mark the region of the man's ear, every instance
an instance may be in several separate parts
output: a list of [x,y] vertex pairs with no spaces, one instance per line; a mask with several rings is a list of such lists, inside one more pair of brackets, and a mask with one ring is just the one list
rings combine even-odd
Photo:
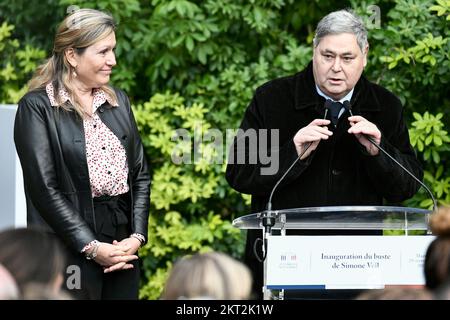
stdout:
[[367,64],[367,59],[369,48],[369,46],[368,43],[364,49],[363,54],[363,62],[365,68]]
[[78,63],[77,62],[75,50],[73,48],[69,48],[64,51],[64,53],[66,58],[70,65],[74,68],[76,68]]

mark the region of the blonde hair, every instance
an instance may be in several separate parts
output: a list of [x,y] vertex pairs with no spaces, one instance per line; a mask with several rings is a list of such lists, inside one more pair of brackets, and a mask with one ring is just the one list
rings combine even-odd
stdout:
[[250,299],[252,280],[250,271],[244,264],[222,253],[214,252],[198,254],[179,260],[174,266],[166,283],[162,297],[164,299],[202,299],[235,300]]
[[[76,96],[72,82],[72,67],[69,63],[65,55],[67,49],[72,48],[79,54],[83,54],[84,50],[91,45],[108,36],[115,31],[116,26],[113,18],[109,15],[100,11],[89,9],[81,9],[75,11],[64,19],[58,28],[55,38],[52,56],[43,64],[38,67],[33,77],[28,84],[30,91],[37,89],[44,88],[49,82],[53,83],[54,89],[54,95],[58,106],[66,110],[74,110],[82,117],[86,116],[83,108]],[[100,87],[107,95],[113,105],[117,105],[117,97],[113,88],[107,85]],[[68,93],[73,105],[63,103],[58,93],[61,88],[65,88]]]

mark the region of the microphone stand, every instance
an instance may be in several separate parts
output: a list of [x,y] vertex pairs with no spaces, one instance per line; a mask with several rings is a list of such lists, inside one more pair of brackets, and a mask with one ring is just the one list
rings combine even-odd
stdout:
[[[379,145],[369,136],[365,134],[362,134],[368,141],[384,154],[400,167],[410,176],[417,182],[427,191],[431,198],[433,203],[433,212],[435,212],[437,208],[437,202],[435,198],[429,188],[412,173],[393,157],[383,148]],[[344,101],[343,105],[344,105],[345,109],[348,110],[351,116],[354,116],[351,109],[351,105],[348,101]]]
[[[259,238],[255,242],[253,248],[254,253],[258,261],[264,263],[263,271],[263,275],[264,283],[262,290],[263,290],[263,299],[266,300],[270,299],[270,291],[266,288],[267,280],[267,263],[266,256],[267,258],[268,239],[271,235],[272,228],[275,224],[275,219],[276,213],[272,209],[272,198],[276,189],[295,165],[301,158],[313,143],[309,142],[302,151],[285,172],[277,182],[273,188],[269,197],[267,206],[267,210],[263,212],[262,219],[262,224],[264,228],[262,243],[262,249],[263,255],[262,260],[258,254],[256,248]],[[326,119],[328,112],[331,107],[331,101],[327,100],[325,103],[325,108],[324,119]]]
[[[284,180],[287,175],[306,152],[312,144],[311,141],[305,145],[305,147],[302,151],[276,183],[271,192],[269,198],[267,206],[267,210],[263,212],[262,219],[262,224],[264,228],[263,238],[264,245],[263,246],[263,257],[261,260],[255,251],[257,259],[261,262],[265,261],[266,256],[266,252],[265,248],[267,248],[265,239],[266,237],[264,235],[270,235],[271,229],[275,224],[275,217],[271,215],[273,214],[272,205],[272,199],[275,191],[283,180]],[[326,119],[328,111],[331,107],[331,101],[327,100],[325,103],[325,111],[323,119]]]

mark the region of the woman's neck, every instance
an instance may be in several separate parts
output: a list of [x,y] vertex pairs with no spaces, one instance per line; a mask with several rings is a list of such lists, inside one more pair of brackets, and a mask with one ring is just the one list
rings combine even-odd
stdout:
[[92,111],[93,90],[94,89],[87,86],[78,80],[74,78],[74,86],[75,92],[74,92],[77,97],[78,100],[81,104],[85,112],[89,115],[91,115]]
[[74,79],[74,82],[75,94],[81,98],[87,98],[93,95],[93,88],[87,86],[81,82],[76,79]]

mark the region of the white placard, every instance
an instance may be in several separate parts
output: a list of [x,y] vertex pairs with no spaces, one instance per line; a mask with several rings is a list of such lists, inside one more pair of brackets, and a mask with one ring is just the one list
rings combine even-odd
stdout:
[[271,236],[268,240],[267,269],[267,280],[266,284],[269,289],[367,289],[383,288],[387,285],[424,285],[423,265],[426,251],[434,236]]
[[23,184],[22,170],[20,164],[16,151],[13,138],[14,130],[14,123],[17,107],[17,105],[0,105],[0,185],[0,231],[4,229],[22,227],[26,226],[27,221],[26,208],[26,202]]

